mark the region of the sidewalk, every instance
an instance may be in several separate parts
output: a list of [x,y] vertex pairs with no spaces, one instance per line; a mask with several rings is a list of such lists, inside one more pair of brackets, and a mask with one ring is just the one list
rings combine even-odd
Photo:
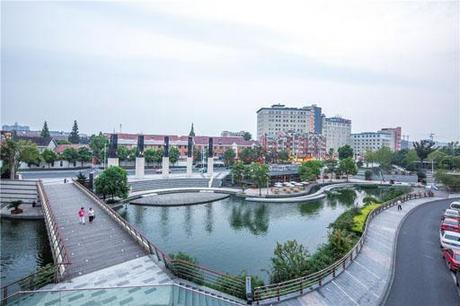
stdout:
[[404,217],[414,208],[424,203],[442,199],[441,197],[433,197],[414,200],[404,203],[402,211],[398,212],[396,206],[384,211],[374,218],[370,224],[367,238],[363,247],[357,258],[336,278],[319,289],[308,293],[302,296],[279,303],[278,305],[292,306],[307,305],[378,305],[385,294],[386,287],[391,278],[391,269],[393,257],[393,246],[396,239],[396,233],[399,225]]

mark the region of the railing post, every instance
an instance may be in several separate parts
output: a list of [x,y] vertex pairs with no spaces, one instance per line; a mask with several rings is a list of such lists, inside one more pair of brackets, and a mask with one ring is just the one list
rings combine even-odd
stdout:
[[7,303],[8,292],[8,288],[6,285],[3,290],[3,296],[2,300],[4,300],[4,305],[8,304]]
[[277,291],[277,301],[280,301],[280,288],[278,284]]
[[333,278],[335,278],[336,277],[335,272],[335,266],[333,269]]

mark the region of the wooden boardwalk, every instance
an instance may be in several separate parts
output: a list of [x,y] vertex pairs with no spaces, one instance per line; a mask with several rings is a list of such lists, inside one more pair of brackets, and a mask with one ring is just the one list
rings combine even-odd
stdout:
[[[45,185],[44,188],[48,198],[50,206],[54,214],[60,230],[64,239],[64,244],[67,250],[71,263],[66,273],[66,278],[71,278],[82,275],[134,259],[143,256],[147,254],[127,233],[123,228],[109,216],[88,196],[79,189],[72,183],[62,184]],[[86,225],[79,224],[78,211],[83,206],[87,212],[90,207],[94,209],[96,218],[90,225],[86,216]]]

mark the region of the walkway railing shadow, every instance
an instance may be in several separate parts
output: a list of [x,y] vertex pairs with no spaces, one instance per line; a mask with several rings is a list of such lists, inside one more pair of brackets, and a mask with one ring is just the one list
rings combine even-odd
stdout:
[[[245,298],[245,281],[241,278],[231,275],[215,271],[206,267],[186,261],[178,259],[174,259],[165,253],[157,246],[153,243],[139,230],[133,225],[129,223],[112,208],[103,201],[94,193],[76,181],[73,182],[78,188],[95,202],[137,242],[149,254],[155,255],[156,259],[164,264],[165,268],[169,270],[174,275],[182,279],[190,281],[198,285],[206,286],[231,295],[240,298]],[[231,301],[239,303],[242,301],[228,299]]]
[[370,221],[382,212],[396,205],[400,201],[403,203],[413,199],[425,197],[432,197],[434,193],[428,192],[419,192],[406,194],[381,204],[381,205],[373,210],[367,217],[362,235],[355,245],[346,255],[323,270],[298,278],[282,282],[254,288],[254,301],[258,304],[268,304],[295,297],[317,289],[338,276],[357,257],[365,242]]
[[20,290],[34,290],[42,287],[47,284],[63,280],[66,276],[66,272],[71,261],[64,243],[64,237],[56,221],[55,216],[51,207],[49,204],[48,198],[44,190],[41,180],[36,183],[37,185],[38,195],[42,205],[42,209],[53,258],[54,264],[46,266],[38,270],[38,271],[12,283],[6,285],[1,287],[2,301],[2,305],[5,305],[10,297]]

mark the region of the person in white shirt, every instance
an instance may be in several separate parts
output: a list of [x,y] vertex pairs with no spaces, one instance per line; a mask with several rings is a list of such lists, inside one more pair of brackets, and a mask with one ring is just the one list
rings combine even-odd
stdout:
[[89,222],[92,223],[92,221],[93,221],[95,217],[95,213],[93,209],[91,208],[89,208],[88,214],[89,218]]

